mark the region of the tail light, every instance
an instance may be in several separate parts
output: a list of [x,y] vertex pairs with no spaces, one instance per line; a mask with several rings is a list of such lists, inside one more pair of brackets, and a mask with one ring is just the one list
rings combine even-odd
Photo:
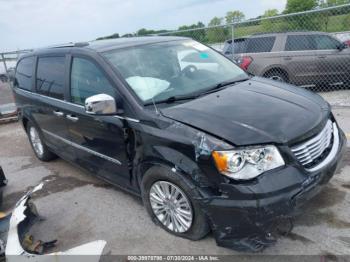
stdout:
[[245,70],[248,70],[249,65],[253,62],[253,59],[251,57],[247,56],[244,56],[242,57],[237,61],[240,67]]

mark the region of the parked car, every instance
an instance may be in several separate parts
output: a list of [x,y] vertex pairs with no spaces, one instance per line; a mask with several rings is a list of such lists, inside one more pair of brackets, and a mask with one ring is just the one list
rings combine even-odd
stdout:
[[59,156],[124,189],[141,197],[152,220],[172,234],[194,240],[203,238],[211,229],[219,245],[241,250],[258,251],[276,241],[269,233],[275,222],[289,215],[318,192],[331,179],[340,161],[347,140],[333,117],[329,104],[318,95],[293,86],[263,78],[250,76],[223,55],[191,39],[179,37],[137,37],[124,39],[98,41],[38,50],[21,57],[17,65],[14,86],[16,102],[20,109],[21,120],[35,154],[41,161],[48,161]]
[[287,32],[285,33],[274,33],[258,34],[247,37],[234,40],[234,52],[232,55],[232,40],[227,40],[224,47],[223,51],[225,55],[234,60],[244,69],[253,74],[284,82],[288,82],[300,86],[312,87],[320,85],[340,85],[349,84],[350,78],[349,74],[350,68],[350,49],[336,38],[329,34],[321,32]]

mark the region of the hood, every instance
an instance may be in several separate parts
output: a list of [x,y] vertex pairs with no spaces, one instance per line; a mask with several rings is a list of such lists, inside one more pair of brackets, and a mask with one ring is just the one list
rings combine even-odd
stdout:
[[250,80],[232,85],[222,90],[185,103],[162,109],[161,111],[164,116],[191,126],[221,138],[235,145],[247,145],[271,143],[293,143],[294,141],[306,139],[319,131],[325,123],[329,116],[330,110],[329,105],[318,95],[297,87],[262,78],[255,77]]

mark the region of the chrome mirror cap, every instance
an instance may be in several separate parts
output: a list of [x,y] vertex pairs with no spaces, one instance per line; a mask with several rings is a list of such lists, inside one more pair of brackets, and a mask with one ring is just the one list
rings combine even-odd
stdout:
[[103,115],[104,114],[115,114],[117,113],[117,109],[115,100],[112,96],[105,94],[97,94],[99,95],[94,95],[87,98],[86,97],[85,104],[85,109],[86,113],[91,114]]

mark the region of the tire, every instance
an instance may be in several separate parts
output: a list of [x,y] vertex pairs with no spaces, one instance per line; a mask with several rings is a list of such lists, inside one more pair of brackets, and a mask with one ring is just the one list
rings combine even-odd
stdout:
[[41,134],[38,130],[36,126],[34,126],[31,122],[27,122],[27,133],[29,141],[34,152],[36,156],[39,160],[44,161],[46,162],[54,159],[58,157],[55,154],[51,152],[45,144],[43,138]]
[[[210,228],[205,215],[201,209],[199,204],[195,199],[200,196],[194,186],[190,186],[188,182],[184,179],[182,175],[174,172],[168,168],[159,166],[155,166],[146,171],[141,183],[142,197],[145,206],[154,223],[160,226],[168,232],[174,235],[193,240],[198,240],[206,236],[209,232]],[[179,200],[174,200],[180,202],[185,202],[189,203],[190,211],[192,215],[191,224],[187,223],[188,228],[182,227],[182,230],[175,230],[176,227],[176,223],[171,222],[175,225],[175,229],[172,229],[165,225],[157,216],[152,205],[155,206],[154,200],[151,200],[151,192],[154,196],[156,185],[161,186],[169,186],[173,188],[177,188],[184,198],[181,198],[181,195],[178,195]],[[172,217],[176,218],[180,212],[175,211],[177,214]],[[172,209],[177,210],[181,209],[180,206]],[[180,221],[176,219],[175,220]]]
[[288,83],[288,77],[286,73],[282,70],[278,69],[275,69],[268,72],[263,76],[272,80],[278,81],[286,83]]

